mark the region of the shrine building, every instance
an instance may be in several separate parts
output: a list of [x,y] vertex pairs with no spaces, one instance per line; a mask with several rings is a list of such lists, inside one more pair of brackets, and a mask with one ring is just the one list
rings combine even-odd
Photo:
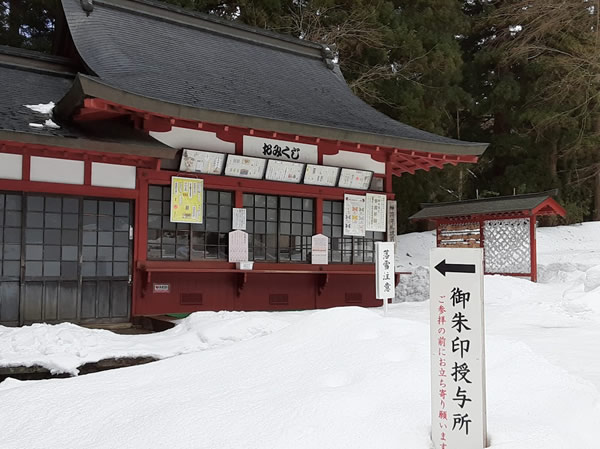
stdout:
[[390,119],[353,95],[327,47],[147,0],[61,0],[63,15],[57,20],[53,55],[0,46],[0,325],[69,321],[81,323],[127,322],[136,317],[203,310],[295,310],[347,305],[380,306],[374,295],[374,242],[394,239],[396,228],[391,178],[449,164],[474,163],[487,145],[455,140],[425,132]]

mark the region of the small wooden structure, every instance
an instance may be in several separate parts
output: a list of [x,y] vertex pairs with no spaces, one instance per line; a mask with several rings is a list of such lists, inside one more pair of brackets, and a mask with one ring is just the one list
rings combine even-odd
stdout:
[[470,248],[484,247],[484,270],[486,274],[499,274],[530,277],[533,282],[537,281],[536,238],[536,220],[539,215],[566,215],[566,211],[551,197],[557,194],[557,190],[547,192],[463,201],[431,204],[422,204],[422,209],[409,219],[414,220],[430,220],[436,222],[437,247]]

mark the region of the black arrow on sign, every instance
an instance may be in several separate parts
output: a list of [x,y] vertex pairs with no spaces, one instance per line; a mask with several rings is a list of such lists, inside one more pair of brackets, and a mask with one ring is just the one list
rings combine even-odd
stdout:
[[475,265],[471,264],[447,264],[445,259],[438,264],[434,267],[445,277],[447,272],[463,273],[475,273]]

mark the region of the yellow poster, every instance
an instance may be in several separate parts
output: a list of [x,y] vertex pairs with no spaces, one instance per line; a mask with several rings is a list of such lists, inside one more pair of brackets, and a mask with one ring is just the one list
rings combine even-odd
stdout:
[[203,223],[203,180],[199,179],[179,177],[172,177],[171,192],[171,208],[170,221],[181,223]]

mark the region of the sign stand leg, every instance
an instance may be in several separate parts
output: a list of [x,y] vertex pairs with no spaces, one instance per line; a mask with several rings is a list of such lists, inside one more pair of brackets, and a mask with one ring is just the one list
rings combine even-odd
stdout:
[[384,312],[384,316],[387,316],[388,312],[388,298],[384,298],[383,300]]

